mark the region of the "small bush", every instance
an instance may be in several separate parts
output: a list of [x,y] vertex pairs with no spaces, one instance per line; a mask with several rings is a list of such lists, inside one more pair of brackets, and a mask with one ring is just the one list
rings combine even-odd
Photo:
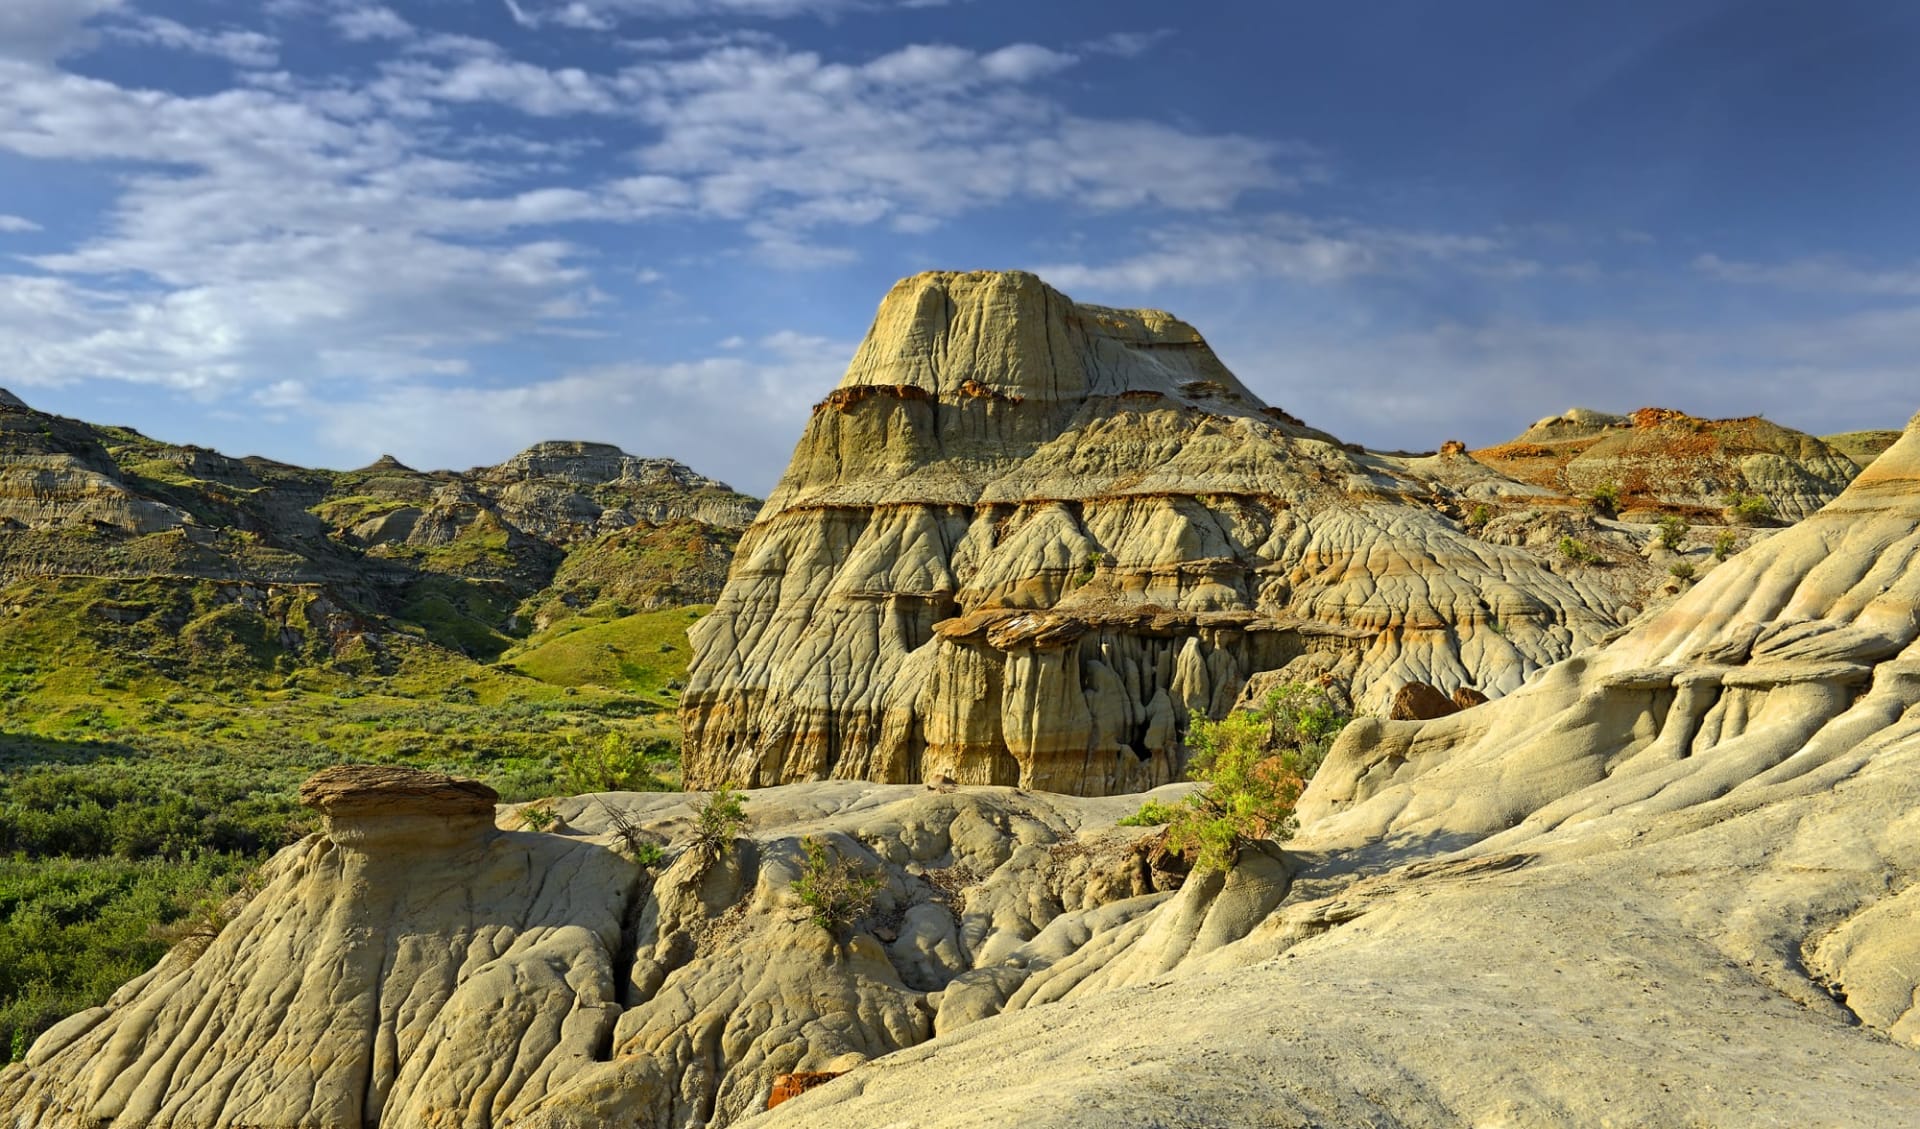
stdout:
[[1587,496],[1588,504],[1596,513],[1610,517],[1617,514],[1621,499],[1621,492],[1617,483],[1607,482],[1595,487]]
[[810,912],[812,922],[832,934],[837,943],[845,943],[854,925],[871,912],[879,891],[885,886],[885,878],[832,851],[824,841],[809,836],[801,842],[806,857],[801,874],[793,883],[795,893]]
[[1712,553],[1716,561],[1724,561],[1734,552],[1738,542],[1738,536],[1732,530],[1724,530],[1717,535],[1712,548]]
[[1692,582],[1696,575],[1696,567],[1689,561],[1679,561],[1672,564],[1668,570],[1671,576],[1682,583]]
[[560,774],[563,785],[574,794],[594,792],[629,791],[643,792],[672,790],[654,771],[655,767],[665,767],[677,759],[678,749],[670,738],[658,737],[639,743],[618,732],[608,732],[600,742],[578,742],[569,740],[560,753]]
[[1664,548],[1670,550],[1678,550],[1682,545],[1690,529],[1690,524],[1684,519],[1676,515],[1667,515],[1660,518],[1658,522],[1657,542]]
[[519,814],[523,825],[536,832],[546,832],[558,823],[559,817],[550,807],[540,806],[529,806],[521,809]]
[[1482,503],[1475,506],[1466,519],[1465,523],[1469,529],[1479,529],[1484,527],[1493,519],[1493,511],[1487,504]]
[[1593,564],[1599,561],[1599,555],[1582,541],[1569,535],[1562,537],[1559,543],[1559,551],[1564,559],[1573,563],[1587,565]]
[[692,835],[692,846],[711,859],[717,859],[727,851],[745,824],[744,797],[730,786],[721,786],[705,799],[694,804],[695,823]]
[[1732,491],[1725,496],[1726,514],[1730,522],[1747,525],[1761,524],[1773,516],[1774,508],[1770,500],[1763,495]]
[[1147,800],[1138,811],[1118,821],[1118,825],[1133,827],[1154,827],[1169,824],[1176,818],[1180,810],[1178,806],[1155,800]]

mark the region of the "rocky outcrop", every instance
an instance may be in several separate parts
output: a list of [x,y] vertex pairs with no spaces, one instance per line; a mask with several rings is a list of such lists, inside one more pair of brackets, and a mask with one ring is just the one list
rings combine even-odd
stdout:
[[1855,458],[1818,438],[1754,417],[1710,421],[1668,409],[1642,408],[1625,417],[1579,409],[1539,421],[1512,442],[1472,452],[1472,459],[1502,475],[1539,488],[1581,498],[1607,487],[1618,492],[1621,508],[1683,513],[1695,518],[1719,519],[1731,494],[1765,497],[1774,515],[1790,521],[1805,517],[1833,499],[1860,470]]
[[[932,793],[919,786],[813,785],[756,794],[748,802],[752,833],[719,855],[685,848],[694,796],[615,794],[553,803],[563,835],[496,831],[490,789],[417,770],[357,766],[326,770],[306,782],[301,798],[324,815],[324,831],[279,854],[261,875],[262,888],[212,940],[180,948],[101,1007],[71,1018],[35,1043],[26,1061],[0,1075],[0,1125],[282,1129],[326,1127],[725,1125],[766,1108],[779,1077],[841,1072],[1039,996],[1021,990],[1040,969],[1070,965],[1089,937],[1109,948],[1141,930],[1144,914],[1185,897],[1201,915],[1218,901],[1212,933],[1182,936],[1157,950],[1167,962],[1217,946],[1284,890],[1284,868],[1265,865],[1266,895],[1157,892],[1119,819],[1134,804],[985,789]],[[813,924],[795,889],[805,836],[886,880],[874,906],[847,943]],[[668,844],[668,861],[654,872],[615,852],[645,842]],[[1083,962],[1050,992],[1097,971]]]
[[210,941],[178,947],[151,972],[123,988],[105,1005],[67,1020],[38,1040],[24,1065],[0,1075],[0,1107],[6,1126],[319,1127],[483,1124],[539,1101],[553,1080],[602,1047],[616,1019],[622,905],[636,881],[631,863],[604,847],[550,836],[495,831],[491,791],[442,776],[398,769],[346,768],[321,773],[302,789],[302,799],[324,813],[326,830],[281,853],[261,872],[261,889]]
[[[484,790],[394,770],[335,770],[307,787],[328,828],[275,858],[261,893],[204,949],[183,948],[101,1008],[51,1030],[0,1081],[6,1126],[444,1125],[536,1129],[612,1124],[721,1127],[764,1111],[782,1076],[840,1075],[783,1101],[753,1124],[972,1126],[1639,1124],[1903,1125],[1920,1099],[1920,976],[1913,925],[1920,859],[1920,416],[1907,434],[1825,510],[1732,560],[1664,611],[1497,699],[1430,721],[1358,720],[1346,728],[1300,802],[1301,833],[1284,847],[1250,846],[1230,873],[1197,872],[1175,888],[1153,867],[1154,835],[1116,825],[1142,798],[1080,798],[999,787],[810,783],[751,793],[747,831],[722,852],[687,849],[692,797],[607,794],[552,802],[554,836],[492,831]],[[808,838],[884,882],[846,941],[813,922],[797,888]],[[615,855],[666,843],[657,873]]]
[[1434,507],[1432,487],[1379,458],[1358,454],[1253,397],[1188,325],[1164,313],[1076,305],[1029,274],[918,275],[894,287],[839,387],[818,405],[775,493],[741,543],[725,594],[694,632],[695,659],[682,713],[689,780],[759,786],[826,777],[910,782],[935,775],[1093,795],[1142,789],[1178,778],[1189,714],[1225,712],[1251,674],[1299,665],[1377,709],[1407,680],[1501,692],[1616,626],[1628,601],[1612,590],[1555,574],[1528,553],[1470,538]]
[[1885,1125],[1906,1123],[1920,1103],[1920,977],[1914,925],[1920,858],[1920,416],[1904,437],[1822,512],[1746,552],[1617,642],[1556,666],[1516,693],[1435,721],[1355,721],[1303,796],[1290,898],[1242,939],[1141,988],[1067,997],[1078,1007],[1021,1009],[867,1066],[769,1114],[769,1129],[819,1124],[1022,1125],[1516,1124]]
[[1894,430],[1868,430],[1823,436],[1822,441],[1854,462],[1863,469],[1900,439],[1901,432]]

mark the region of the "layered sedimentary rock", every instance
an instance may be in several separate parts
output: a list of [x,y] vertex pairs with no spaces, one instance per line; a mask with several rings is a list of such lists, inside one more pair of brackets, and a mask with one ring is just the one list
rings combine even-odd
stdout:
[[1334,1124],[1892,1125],[1910,1123],[1920,1099],[1920,565],[1920,416],[1901,439],[1823,511],[1736,558],[1690,593],[1610,646],[1568,660],[1512,695],[1435,721],[1358,721],[1345,732],[1303,799],[1289,898],[1243,938],[1140,988],[1064,996],[1078,1008],[1024,1008],[870,1065],[785,1104],[764,1122],[771,1129],[828,1124],[1088,1126]]
[[1607,587],[1556,575],[1527,552],[1470,538],[1436,509],[1432,486],[1262,404],[1225,368],[1194,329],[1164,313],[1076,305],[1029,274],[921,274],[894,287],[839,387],[817,406],[781,483],[741,543],[725,594],[694,632],[695,660],[682,712],[690,782],[756,785],[824,778],[912,781],[935,776],[1090,794],[1137,790],[1178,778],[1189,714],[1224,712],[1251,674],[1280,668],[1337,685],[1366,706],[1382,705],[1407,680],[1500,693],[1617,625],[1628,599]]
[[[496,830],[489,789],[414,770],[359,767],[323,771],[301,793],[325,814],[324,831],[279,854],[262,874],[262,890],[211,940],[180,948],[101,1007],[66,1020],[36,1043],[24,1063],[0,1073],[0,1124],[12,1128],[305,1129],[466,1127],[724,1126],[764,1108],[781,1074],[847,1070],[993,1014],[1018,996],[1029,972],[1064,962],[1089,938],[1138,934],[1153,908],[1185,897],[1194,921],[1216,913],[1212,933],[1163,945],[1168,960],[1246,931],[1285,886],[1278,862],[1248,867],[1266,886],[1241,879],[1218,912],[1220,882],[1175,895],[1155,879],[1117,819],[1134,809],[1130,801],[827,783],[754,794],[750,831],[719,854],[686,847],[693,796],[616,794],[557,801],[560,835]],[[886,880],[875,905],[845,941],[812,924],[796,890],[805,836]],[[667,846],[668,862],[651,869],[617,853],[646,842]]]
[[[97,425],[42,413],[0,390],[0,584],[27,579],[40,586],[96,579],[163,581],[186,593],[211,582],[277,590],[310,589],[378,629],[383,618],[422,629],[437,642],[488,658],[528,624],[546,624],[597,603],[635,609],[711,602],[718,594],[738,531],[751,520],[760,503],[669,459],[634,457],[604,443],[540,443],[498,465],[462,472],[413,470],[390,456],[355,471],[314,470],[154,440],[128,428]],[[309,658],[288,646],[290,660]]]
[[[1755,417],[1711,421],[1668,409],[1644,408],[1622,417],[1578,408],[1540,421],[1510,443],[1471,452],[1473,459],[1505,476],[1542,489],[1580,497],[1606,487],[1618,492],[1621,507],[1677,511],[1699,516],[1720,516],[1730,495],[1763,497],[1777,517],[1797,521],[1836,497],[1862,466],[1855,456],[1810,435]],[[1860,454],[1873,446],[1872,432],[1851,445]]]
[[190,1129],[234,1125],[343,1129],[374,1125],[483,1125],[542,1098],[556,1072],[569,1071],[604,1044],[615,1020],[622,907],[637,879],[629,862],[605,847],[550,836],[496,831],[492,792],[480,786],[408,769],[332,769],[308,782],[301,795],[325,816],[325,830],[278,854],[260,874],[261,890],[214,938],[181,946],[103,1006],[70,1018],[37,1041],[24,1066],[0,1075],[0,1123],[12,1126],[114,1126]]
[[[556,1129],[613,1124],[720,1129],[764,1108],[780,1074],[840,1073],[754,1124],[1084,1127],[1332,1125],[1905,1125],[1920,1106],[1920,905],[1920,417],[1904,437],[1822,512],[1737,557],[1667,609],[1500,698],[1432,721],[1360,720],[1346,730],[1300,803],[1301,833],[1283,849],[1250,846],[1230,875],[1198,874],[1175,888],[1116,822],[1139,798],[1079,798],[1002,788],[811,783],[751,793],[747,832],[720,854],[687,848],[691,797],[614,794],[554,802],[557,835],[492,831],[484,791],[441,779],[365,769],[321,776],[305,792],[327,815],[327,830],[276,856],[260,894],[205,948],[183,948],[101,1008],[56,1027],[0,1078],[6,1126],[446,1126]],[[797,889],[807,837],[885,879],[876,903],[843,942],[813,923]],[[665,843],[657,874],[617,855]]]

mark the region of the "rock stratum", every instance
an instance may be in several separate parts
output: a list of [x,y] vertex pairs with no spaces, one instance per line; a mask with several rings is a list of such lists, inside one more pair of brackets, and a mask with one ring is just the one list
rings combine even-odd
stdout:
[[1382,709],[1407,681],[1499,694],[1620,625],[1635,600],[1594,577],[1555,572],[1539,554],[1466,535],[1436,484],[1313,429],[1249,393],[1190,326],[1164,313],[1077,305],[1030,274],[921,274],[894,287],[839,387],[816,407],[778,488],[744,537],[717,609],[694,630],[695,659],[681,714],[690,782],[760,786],[830,777],[904,783],[936,777],[1094,795],[1139,790],[1179,778],[1189,714],[1222,715],[1255,673],[1285,669]]
[[[689,797],[612,794],[556,802],[559,835],[496,830],[474,786],[397,770],[332,769],[306,788],[327,829],[275,857],[261,891],[209,942],[179,949],[108,1003],[52,1030],[0,1078],[8,1126],[720,1127],[763,1111],[780,1075],[836,1073],[751,1124],[1088,1127],[1332,1125],[1901,1125],[1920,1104],[1920,416],[1904,436],[1825,509],[1743,554],[1619,638],[1547,669],[1507,696],[1430,721],[1360,720],[1346,729],[1300,803],[1301,832],[1283,847],[1250,849],[1231,873],[1178,878],[1156,870],[1152,839],[1116,823],[1140,798],[1081,798],[996,787],[804,783],[751,794],[747,833],[718,855],[688,847]],[[811,922],[794,889],[806,837],[885,877],[878,904],[844,944]],[[667,842],[667,861],[649,870],[622,855]]]

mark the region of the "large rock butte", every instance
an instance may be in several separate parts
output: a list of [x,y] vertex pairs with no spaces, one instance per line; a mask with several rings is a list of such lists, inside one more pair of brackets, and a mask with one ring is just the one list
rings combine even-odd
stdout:
[[816,407],[785,475],[742,541],[718,607],[693,630],[694,662],[682,710],[689,781],[759,786],[832,777],[906,783],[936,777],[1094,795],[1139,790],[1178,778],[1190,713],[1223,714],[1256,671],[1335,683],[1366,707],[1381,707],[1409,680],[1499,694],[1618,626],[1629,600],[1605,585],[1552,572],[1536,555],[1470,537],[1435,509],[1434,486],[1264,405],[1229,372],[1193,328],[1164,313],[1077,305],[1030,274],[936,272],[901,281],[887,297],[840,386]]

